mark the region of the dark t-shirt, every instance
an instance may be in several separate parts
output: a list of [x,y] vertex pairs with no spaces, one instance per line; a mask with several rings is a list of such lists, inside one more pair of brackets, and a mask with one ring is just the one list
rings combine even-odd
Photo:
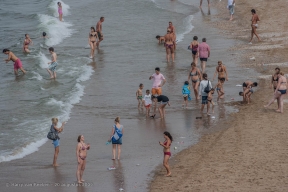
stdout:
[[170,99],[166,96],[162,95],[158,96],[157,97],[157,101],[160,102],[168,102],[169,100]]

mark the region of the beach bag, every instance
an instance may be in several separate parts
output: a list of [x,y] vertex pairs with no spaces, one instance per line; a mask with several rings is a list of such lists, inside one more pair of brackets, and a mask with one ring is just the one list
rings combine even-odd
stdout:
[[208,79],[208,84],[207,85],[204,89],[204,92],[208,94],[211,90],[211,88],[209,84],[209,80]]
[[52,129],[55,129],[51,126],[50,130],[47,135],[47,138],[51,140],[53,140],[53,141],[58,139],[58,135],[54,132],[56,131],[52,131]]
[[115,131],[114,135],[112,137],[112,142],[115,142],[122,138],[122,135],[121,130],[116,127],[116,125],[114,125]]

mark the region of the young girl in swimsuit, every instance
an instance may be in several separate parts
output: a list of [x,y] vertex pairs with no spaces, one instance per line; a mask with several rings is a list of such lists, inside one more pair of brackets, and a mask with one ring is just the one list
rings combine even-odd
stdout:
[[78,142],[76,149],[76,156],[78,164],[77,168],[76,177],[77,175],[77,180],[79,184],[83,183],[85,181],[82,178],[86,163],[87,151],[88,149],[89,151],[90,147],[89,143],[87,144],[84,143],[84,137],[83,135],[79,135],[77,140]]
[[[278,67],[275,68],[275,72],[272,76],[271,81],[271,88],[273,88],[273,91],[274,93],[276,89],[278,84],[278,75],[280,72],[280,68]],[[279,98],[278,97],[277,102],[278,110],[280,107]]]
[[57,3],[58,7],[59,19],[61,21],[62,21],[62,17],[63,15],[61,2],[59,2]]
[[194,92],[195,98],[198,100],[199,99],[198,90],[200,82],[202,79],[202,75],[199,69],[197,68],[195,63],[193,61],[191,64],[191,69],[188,75],[188,83],[191,77],[192,85]]
[[217,100],[218,102],[220,98],[225,94],[223,90],[222,92],[223,89],[223,86],[224,82],[222,79],[220,82],[219,80],[215,88],[218,94]]
[[280,106],[276,111],[277,112],[283,113],[283,100],[285,95],[286,97],[287,91],[287,81],[286,77],[285,77],[283,72],[280,72],[280,74],[278,74],[278,84],[275,90],[274,95],[274,96],[267,105],[263,106],[266,108],[270,106],[277,98],[279,98],[279,102]]
[[167,34],[163,37],[165,38],[165,42],[164,46],[166,47],[166,58],[167,62],[169,62],[170,54],[172,58],[172,62],[174,62],[174,44],[173,42],[174,38],[173,34],[172,34],[170,29],[167,29]]
[[26,53],[30,53],[29,46],[30,44],[34,44],[33,43],[28,34],[25,34],[25,38],[23,44],[23,51]]
[[193,40],[190,45],[190,49],[192,50],[192,57],[193,61],[196,65],[197,66],[199,54],[199,44],[197,40],[199,39],[197,38],[199,37],[195,36],[194,35]]
[[168,163],[169,159],[171,156],[170,147],[173,140],[173,139],[170,133],[166,131],[165,130],[164,135],[165,141],[163,143],[159,141],[159,143],[163,148],[164,156],[163,161],[163,165],[165,168],[167,172],[166,176],[171,176],[171,173],[170,168]]
[[92,27],[91,26],[90,31],[88,38],[88,44],[89,44],[91,49],[90,54],[90,55],[91,60],[94,56],[95,49],[97,48],[97,45],[96,45],[98,37],[97,32],[96,32],[94,27]]
[[[211,103],[212,107],[212,113],[214,113],[214,109],[215,103],[213,101],[214,88],[212,88],[208,94],[208,96],[207,101]],[[208,111],[207,115],[210,115]]]

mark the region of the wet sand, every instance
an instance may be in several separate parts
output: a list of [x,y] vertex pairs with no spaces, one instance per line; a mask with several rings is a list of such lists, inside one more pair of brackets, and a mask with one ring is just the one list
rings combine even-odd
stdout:
[[[287,59],[287,45],[286,38],[287,20],[285,16],[287,2],[283,0],[278,1],[256,0],[251,1],[237,1],[235,9],[235,21],[229,22],[229,15],[226,6],[226,1],[213,2],[211,6],[215,7],[219,10],[213,22],[207,22],[207,24],[219,29],[229,38],[238,39],[238,43],[233,47],[228,50],[237,52],[240,59],[237,63],[242,71],[252,71],[251,68],[262,74],[258,78],[260,83],[257,92],[252,95],[252,103],[249,105],[236,102],[229,104],[238,106],[239,112],[230,115],[229,120],[224,120],[217,125],[225,130],[203,136],[197,144],[181,152],[171,160],[172,177],[166,178],[163,168],[159,166],[154,179],[151,183],[150,192],[166,191],[170,192],[179,191],[183,192],[198,191],[259,191],[263,192],[268,191],[287,191],[288,184],[287,180],[288,162],[286,121],[287,117],[287,97],[284,103],[284,114],[275,113],[276,103],[271,105],[269,109],[265,109],[263,105],[267,104],[270,99],[273,95],[273,91],[270,87],[270,78],[276,66],[280,66],[281,70],[285,73],[288,71],[286,63]],[[258,32],[264,42],[257,43],[256,37],[252,45],[248,45],[250,34],[250,22],[251,16],[250,12],[251,8],[255,8],[259,12],[260,22]],[[254,78],[258,76],[257,74],[248,74],[247,78]],[[254,56],[256,59],[249,59]],[[244,78],[239,83],[244,82]]]

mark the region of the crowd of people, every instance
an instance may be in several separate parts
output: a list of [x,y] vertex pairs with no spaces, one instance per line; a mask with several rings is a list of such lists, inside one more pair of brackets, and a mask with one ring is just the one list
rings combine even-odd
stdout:
[[[203,37],[201,43],[198,42],[198,37],[194,36],[192,41],[188,47],[192,54],[192,61],[187,80],[182,87],[183,107],[187,109],[188,103],[191,99],[191,90],[193,89],[195,100],[202,99],[200,112],[203,113],[206,105],[207,107],[206,115],[210,115],[210,105],[212,105],[212,114],[214,111],[213,93],[218,92],[217,101],[224,98],[225,93],[224,88],[225,81],[228,81],[228,72],[226,67],[220,60],[216,67],[212,81],[218,76],[218,80],[214,88],[208,77],[206,70],[206,63],[210,55],[210,47],[207,43],[207,39]],[[144,86],[141,82],[136,92],[136,97],[138,108],[146,109],[146,117],[152,119],[156,118],[156,113],[158,109],[160,119],[164,119],[166,114],[165,107],[170,105],[170,101],[168,97],[162,93],[162,88],[166,82],[164,75],[160,71],[160,67],[155,67],[155,73],[149,76],[149,80],[153,80],[152,89],[145,89],[145,96],[143,93]],[[277,112],[283,112],[283,99],[286,94],[287,86],[287,81],[284,75],[279,68],[275,68],[275,72],[272,76],[271,85],[274,89],[274,95],[270,102],[265,107],[270,106],[276,99],[278,104]],[[163,43],[166,51],[166,58],[167,62],[174,62],[175,58],[174,54],[176,50],[177,43],[176,38],[176,29],[170,21],[167,28],[167,32],[164,36],[156,35],[159,44]],[[78,143],[76,149],[76,155],[78,164],[76,173],[78,183],[83,183],[83,174],[86,162],[87,152],[90,148],[90,144],[85,142],[84,135],[79,135],[77,139]],[[124,132],[123,125],[120,124],[120,119],[118,116],[114,121],[115,124],[112,129],[107,143],[112,143],[112,160],[116,160],[116,151],[118,160],[120,159],[121,151],[122,139]],[[104,16],[96,23],[96,28],[91,27],[88,37],[88,42],[91,48],[89,57],[93,58],[95,53],[95,49],[99,47],[104,38],[102,31],[102,24],[104,21]],[[58,122],[58,118],[52,118],[52,124],[49,131],[54,133],[56,137],[53,141],[55,151],[53,161],[53,166],[58,166],[57,161],[60,143],[60,137],[57,135],[62,132],[66,122],[63,122],[61,127],[57,127]],[[170,148],[173,138],[169,132],[164,131],[164,142],[158,142],[163,148],[164,155],[163,164],[167,172],[166,177],[171,175],[168,161],[171,156]],[[243,90],[238,94],[243,97],[243,102],[251,103],[251,96],[254,92],[253,88],[257,86],[257,82],[247,81],[242,83]],[[14,72],[17,76],[19,68],[25,74],[21,60],[9,49],[4,49],[3,53],[7,55],[6,63],[12,60],[14,63]],[[49,47],[49,51],[51,55],[51,62],[48,63],[49,67],[47,69],[51,79],[56,79],[57,57],[53,47]],[[252,23],[251,25],[252,29],[250,43],[251,43],[254,35],[261,41],[256,31],[258,24],[259,18],[256,14],[256,10],[252,9]],[[30,52],[29,47],[33,43],[28,34],[25,34],[25,38],[23,44],[23,50],[26,54]],[[228,7],[231,16],[229,20],[233,20],[235,0],[228,0]],[[62,21],[63,12],[61,3],[57,2],[58,6],[59,20]],[[47,38],[47,34],[43,32],[43,38]],[[200,0],[200,8],[202,5],[202,0]],[[200,66],[198,69],[198,62]]]

